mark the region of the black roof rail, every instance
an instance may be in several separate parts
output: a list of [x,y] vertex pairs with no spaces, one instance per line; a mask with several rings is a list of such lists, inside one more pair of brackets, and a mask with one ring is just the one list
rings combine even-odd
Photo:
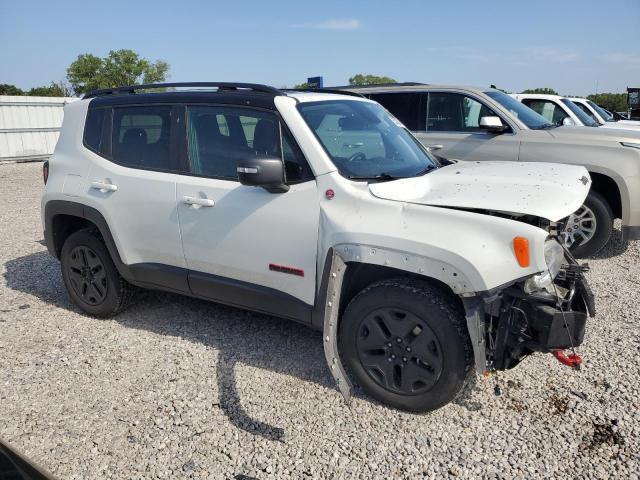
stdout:
[[265,85],[248,83],[224,82],[184,82],[180,83],[165,83],[147,84],[119,87],[94,90],[87,93],[83,96],[84,99],[101,96],[109,95],[130,94],[134,94],[139,90],[146,90],[166,88],[182,87],[216,88],[219,90],[250,90],[256,92],[271,94],[275,96],[284,95],[281,91],[273,87]]
[[303,92],[324,93],[331,93],[366,98],[365,96],[357,92],[350,91],[346,90],[342,90],[338,88],[291,88],[289,89],[283,89],[283,91]]

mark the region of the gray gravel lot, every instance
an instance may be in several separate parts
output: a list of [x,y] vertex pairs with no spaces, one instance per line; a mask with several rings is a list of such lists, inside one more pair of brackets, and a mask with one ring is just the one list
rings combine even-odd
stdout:
[[584,346],[580,350],[586,359],[581,372],[573,372],[548,355],[533,355],[516,369],[498,375],[500,395],[495,394],[496,377],[481,379],[465,398],[428,415],[413,415],[388,409],[359,394],[348,408],[333,387],[324,360],[320,333],[295,323],[165,293],[139,292],[132,307],[113,320],[98,320],[84,315],[67,299],[57,262],[45,252],[40,221],[41,164],[0,164],[0,436],[62,478],[326,478],[413,478],[451,476],[466,478],[640,478],[640,243],[622,245],[619,233],[591,265],[590,280],[597,297],[598,317],[589,324]]

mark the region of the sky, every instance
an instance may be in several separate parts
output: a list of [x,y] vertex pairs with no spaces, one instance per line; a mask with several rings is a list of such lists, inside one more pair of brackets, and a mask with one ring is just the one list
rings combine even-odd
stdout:
[[397,80],[487,86],[491,84],[515,93],[527,88],[550,87],[565,95],[585,95],[598,92],[624,92],[627,86],[640,86],[640,0],[618,0],[442,1],[301,1],[251,0],[147,2],[142,0],[59,1],[0,0],[0,81],[26,89],[65,79],[67,66],[82,52],[105,56],[111,50],[129,48],[150,60],[163,59],[171,65],[169,81],[237,81],[263,83],[281,87],[303,82],[310,76],[323,75],[325,86],[344,85],[356,73],[386,75]]

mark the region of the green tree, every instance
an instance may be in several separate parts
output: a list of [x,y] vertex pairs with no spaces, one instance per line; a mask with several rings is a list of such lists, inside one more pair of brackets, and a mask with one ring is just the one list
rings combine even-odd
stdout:
[[602,93],[598,94],[589,95],[587,98],[597,104],[606,109],[610,111],[627,111],[629,107],[628,106],[628,97],[627,93]]
[[91,54],[82,54],[67,68],[67,78],[76,95],[100,88],[110,88],[122,86],[162,82],[167,78],[170,67],[168,63],[162,60],[157,60],[154,64],[131,50],[123,49],[115,51],[110,51],[107,57],[101,58]]
[[293,89],[307,89],[311,88],[311,85],[307,82],[302,82],[304,83],[294,85]]
[[543,94],[558,95],[558,92],[551,88],[535,88],[533,89],[527,89],[521,92],[521,93],[526,94]]
[[27,92],[27,95],[32,96],[62,97],[70,96],[71,92],[69,88],[64,83],[60,82],[51,82],[50,86],[35,87],[31,89]]
[[379,84],[392,83],[396,83],[397,81],[391,77],[383,76],[379,76],[368,74],[365,75],[361,74],[357,74],[348,79],[349,85],[356,86],[362,86]]
[[8,84],[0,84],[0,95],[25,95],[25,93],[19,88],[14,85]]

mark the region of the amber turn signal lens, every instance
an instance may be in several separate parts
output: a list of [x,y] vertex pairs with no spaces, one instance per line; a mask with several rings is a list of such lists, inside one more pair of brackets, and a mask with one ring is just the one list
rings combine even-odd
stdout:
[[524,268],[529,267],[530,263],[529,247],[529,243],[527,238],[521,237],[516,237],[513,239],[514,253],[519,265]]

